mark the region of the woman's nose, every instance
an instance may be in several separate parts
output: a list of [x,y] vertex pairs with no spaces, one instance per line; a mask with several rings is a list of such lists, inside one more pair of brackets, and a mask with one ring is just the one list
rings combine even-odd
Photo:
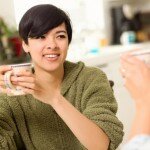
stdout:
[[50,38],[48,39],[47,40],[47,47],[46,45],[47,49],[50,49],[55,50],[57,46],[57,44],[55,40],[56,39]]

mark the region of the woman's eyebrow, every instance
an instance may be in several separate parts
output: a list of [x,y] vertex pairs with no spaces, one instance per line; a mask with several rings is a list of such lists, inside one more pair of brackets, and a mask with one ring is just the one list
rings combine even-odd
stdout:
[[56,34],[61,33],[63,33],[67,34],[68,33],[64,30],[60,30],[56,32]]

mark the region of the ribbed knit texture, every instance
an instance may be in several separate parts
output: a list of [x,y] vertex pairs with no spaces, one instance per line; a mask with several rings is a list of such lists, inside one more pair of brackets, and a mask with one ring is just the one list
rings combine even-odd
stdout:
[[[10,97],[5,94],[1,94],[0,99],[0,150],[38,150],[80,150],[85,149],[84,147],[73,134],[65,123],[57,114],[53,108],[49,105],[41,102],[36,99],[31,95],[20,96],[16,96]],[[117,104],[115,99],[111,88],[105,74],[99,69],[91,67],[85,67],[82,62],[77,63],[77,64],[66,61],[64,66],[65,72],[61,90],[62,95],[77,109],[86,116],[94,122],[107,134],[111,141],[109,148],[111,150],[115,150],[122,140],[123,134],[123,128],[122,124],[115,115],[117,110]]]

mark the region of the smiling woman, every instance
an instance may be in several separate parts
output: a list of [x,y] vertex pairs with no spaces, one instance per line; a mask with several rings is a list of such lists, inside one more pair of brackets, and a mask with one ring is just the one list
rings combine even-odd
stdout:
[[[30,54],[33,65],[35,70],[34,74],[27,72],[16,73],[17,75],[11,77],[11,82],[17,87],[27,94],[26,95],[10,97],[5,94],[0,95],[0,108],[0,115],[0,126],[2,129],[0,132],[1,137],[0,146],[11,149],[25,149],[29,150],[33,149],[73,150],[71,149],[78,150],[86,149],[93,150],[115,150],[122,140],[123,134],[123,126],[116,116],[117,108],[117,104],[108,80],[105,74],[97,68],[85,66],[83,62],[73,63],[66,60],[67,51],[72,38],[72,28],[69,16],[61,9],[53,5],[47,4],[41,4],[30,8],[23,16],[19,24],[19,33],[22,39],[24,51]],[[0,88],[4,87],[4,82],[3,78],[5,73],[11,68],[7,66],[0,66]],[[3,125],[7,123],[7,127]]]

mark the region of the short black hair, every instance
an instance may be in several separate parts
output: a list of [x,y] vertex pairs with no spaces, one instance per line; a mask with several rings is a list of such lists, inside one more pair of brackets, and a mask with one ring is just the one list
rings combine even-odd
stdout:
[[19,24],[19,32],[20,36],[25,43],[28,44],[28,40],[29,36],[31,38],[38,37],[45,34],[50,30],[62,24],[63,23],[65,23],[66,28],[68,36],[68,40],[70,44],[72,37],[72,30],[71,21],[68,15],[61,9],[53,5],[49,4],[40,4],[42,5],[38,5],[34,6],[27,11],[23,16]]

